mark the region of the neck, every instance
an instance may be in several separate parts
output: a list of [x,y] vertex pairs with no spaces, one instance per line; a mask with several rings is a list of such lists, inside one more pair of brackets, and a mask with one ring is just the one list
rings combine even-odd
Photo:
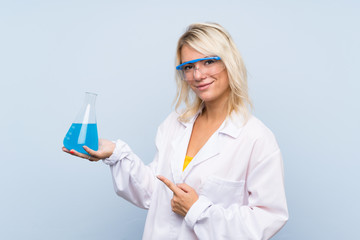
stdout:
[[228,113],[228,108],[227,99],[224,100],[224,101],[213,103],[205,103],[205,107],[203,113],[202,112],[203,117],[209,121],[220,121],[222,122],[226,117]]

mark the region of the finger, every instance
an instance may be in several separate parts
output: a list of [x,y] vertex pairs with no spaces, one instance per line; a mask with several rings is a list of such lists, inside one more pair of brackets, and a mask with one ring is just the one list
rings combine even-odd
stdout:
[[193,190],[193,188],[188,185],[184,183],[180,183],[182,184],[177,184],[177,187],[181,189],[182,190],[187,193]]
[[67,153],[71,153],[70,152],[67,148],[63,147],[62,146],[62,150]]
[[85,158],[90,161],[92,162],[96,162],[100,160],[100,158],[98,158],[98,157],[87,154],[85,154]]
[[86,146],[83,146],[84,150],[90,154],[92,156],[97,157],[95,158],[100,158],[99,153],[98,152],[93,150]]
[[157,178],[161,181],[175,194],[181,193],[180,192],[180,190],[176,185],[166,178],[164,176],[158,175]]
[[83,154],[73,149],[72,149],[68,152],[71,154],[78,157],[85,158],[86,158],[86,154]]
[[174,199],[172,199],[170,203],[172,204],[170,204],[171,206],[171,210],[174,212],[176,212],[176,205]]
[[99,158],[90,156],[89,155],[88,160],[92,162],[96,162],[100,160]]
[[101,159],[95,158],[97,157],[89,156],[89,155],[78,152],[76,150],[72,149],[69,153],[71,153],[73,155],[86,159],[90,161],[97,161]]

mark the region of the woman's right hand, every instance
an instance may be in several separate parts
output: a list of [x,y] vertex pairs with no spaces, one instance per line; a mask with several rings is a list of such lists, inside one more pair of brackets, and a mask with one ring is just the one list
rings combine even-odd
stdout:
[[86,146],[83,147],[85,151],[89,153],[89,155],[84,154],[76,151],[72,149],[71,150],[67,149],[64,146],[62,149],[63,151],[72,155],[86,159],[90,161],[99,161],[100,159],[104,159],[110,157],[112,154],[115,148],[116,144],[111,141],[104,139],[99,139],[99,150],[95,151],[91,149]]

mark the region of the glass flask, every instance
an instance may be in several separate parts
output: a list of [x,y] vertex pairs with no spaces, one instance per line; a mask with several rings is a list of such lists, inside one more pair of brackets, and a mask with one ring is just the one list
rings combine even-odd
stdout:
[[95,109],[95,103],[97,94],[89,92],[86,92],[83,104],[74,122],[73,122],[64,139],[63,142],[64,147],[70,150],[72,149],[78,152],[89,155],[83,148],[84,145],[88,147],[93,150],[98,151],[98,135],[96,118]]

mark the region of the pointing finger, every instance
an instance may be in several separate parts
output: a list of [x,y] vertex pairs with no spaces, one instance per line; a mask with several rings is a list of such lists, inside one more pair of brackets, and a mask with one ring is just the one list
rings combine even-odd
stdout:
[[156,177],[161,181],[175,194],[181,193],[180,192],[181,190],[173,183],[169,180],[163,176],[159,175]]

